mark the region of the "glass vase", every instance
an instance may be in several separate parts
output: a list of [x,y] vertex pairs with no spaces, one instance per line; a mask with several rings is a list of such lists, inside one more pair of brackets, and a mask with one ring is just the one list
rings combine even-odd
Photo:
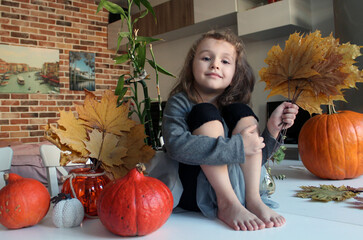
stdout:
[[62,187],[62,192],[66,194],[71,194],[71,197],[75,197],[81,202],[84,207],[85,212],[85,216],[97,216],[97,200],[101,192],[110,180],[105,174],[103,170],[93,170],[90,168],[78,168],[70,171],[69,174],[70,177],[65,181]]
[[271,195],[275,192],[276,186],[274,179],[271,174],[271,168],[267,166],[265,166],[265,170],[266,170],[261,182],[260,187],[260,191],[263,195],[263,193],[267,193],[267,195]]

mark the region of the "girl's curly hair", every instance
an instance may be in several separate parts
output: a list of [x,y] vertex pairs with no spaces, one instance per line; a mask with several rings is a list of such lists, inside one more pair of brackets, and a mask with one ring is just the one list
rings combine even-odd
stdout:
[[252,68],[247,61],[244,45],[241,39],[240,39],[230,30],[226,30],[223,32],[217,32],[213,30],[202,35],[202,37],[197,40],[188,52],[184,65],[180,73],[178,84],[171,90],[170,96],[180,92],[185,92],[190,100],[196,103],[202,99],[194,86],[193,65],[193,61],[199,44],[204,40],[209,38],[227,41],[235,47],[237,55],[235,72],[231,83],[217,99],[217,103],[220,108],[231,103],[237,102],[241,102],[246,104],[250,103],[251,96],[255,83],[255,79]]

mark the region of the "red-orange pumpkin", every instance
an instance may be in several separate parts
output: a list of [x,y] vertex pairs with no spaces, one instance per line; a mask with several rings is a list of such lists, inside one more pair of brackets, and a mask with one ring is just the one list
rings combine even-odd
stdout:
[[324,114],[314,116],[305,123],[300,132],[298,142],[299,153],[304,166],[312,173],[320,178],[329,179],[339,179],[354,178],[363,174],[363,114],[350,111],[343,111],[333,114]]
[[9,229],[17,229],[34,225],[40,222],[44,218],[48,211],[50,204],[50,195],[45,186],[35,179],[25,178],[13,173],[4,175],[8,183],[8,184],[0,190],[0,223]]
[[167,186],[159,180],[155,178],[145,176],[139,168],[133,168],[126,176],[108,184],[101,194],[98,201],[98,215],[103,225],[112,233],[122,236],[139,236],[146,235],[160,228],[167,220],[172,212],[173,204],[173,197],[171,192]]

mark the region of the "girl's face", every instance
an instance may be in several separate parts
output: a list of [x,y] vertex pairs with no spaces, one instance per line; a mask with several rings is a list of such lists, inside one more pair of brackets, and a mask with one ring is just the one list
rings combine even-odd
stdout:
[[194,85],[198,92],[202,97],[204,101],[211,100],[222,93],[230,84],[235,73],[236,61],[236,56],[237,54],[234,46],[228,42],[223,40],[219,40],[208,38],[202,41],[197,48],[193,62],[193,73],[195,81]]

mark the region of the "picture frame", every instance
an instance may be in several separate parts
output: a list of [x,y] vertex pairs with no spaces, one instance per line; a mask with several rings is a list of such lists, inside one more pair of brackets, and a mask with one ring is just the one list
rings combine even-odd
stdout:
[[33,93],[50,94],[58,94],[60,86],[59,71],[59,50],[51,49],[29,47],[5,45],[0,44],[0,93],[25,93],[29,94]]

